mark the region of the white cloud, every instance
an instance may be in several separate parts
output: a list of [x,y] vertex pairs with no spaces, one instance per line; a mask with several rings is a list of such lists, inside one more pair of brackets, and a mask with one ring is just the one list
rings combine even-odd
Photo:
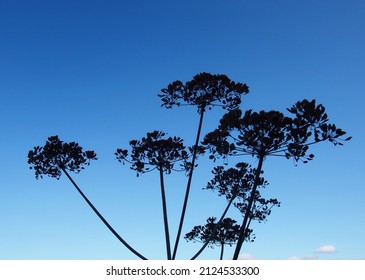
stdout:
[[319,259],[315,256],[310,255],[308,256],[303,257],[293,256],[289,257],[288,260],[315,260]]
[[[336,253],[337,251],[336,247],[332,245],[324,245],[314,250],[315,255],[316,254],[327,253]],[[287,259],[290,260],[314,260],[318,259],[318,256],[314,255],[309,255],[302,257],[295,256],[291,256]]]
[[335,246],[331,245],[324,245],[326,246],[322,246],[316,249],[315,252],[316,253],[335,253],[337,251]]
[[238,259],[241,260],[256,260],[257,258],[249,254],[245,253],[244,253],[240,255],[239,255]]
[[309,255],[302,258],[304,260],[316,260],[319,258],[317,256]]

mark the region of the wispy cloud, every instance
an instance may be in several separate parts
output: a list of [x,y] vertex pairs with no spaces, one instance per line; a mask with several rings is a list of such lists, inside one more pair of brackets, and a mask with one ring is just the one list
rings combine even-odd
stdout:
[[258,259],[254,256],[250,254],[244,253],[240,255],[239,255],[238,259],[241,260],[255,260]]
[[[336,253],[337,251],[336,247],[332,245],[326,245],[319,247],[312,252],[316,254],[329,253]],[[314,260],[318,259],[318,256],[314,255],[308,255],[303,257],[295,256],[291,256],[287,259],[290,260]]]
[[337,250],[335,246],[331,245],[324,245],[326,246],[322,246],[318,248],[313,252],[317,253],[333,253],[337,252]]
[[296,256],[292,256],[287,259],[289,260],[315,260],[319,259],[315,256],[311,255],[307,256],[301,257]]
[[303,258],[296,256],[292,256],[287,259],[289,260],[300,260]]

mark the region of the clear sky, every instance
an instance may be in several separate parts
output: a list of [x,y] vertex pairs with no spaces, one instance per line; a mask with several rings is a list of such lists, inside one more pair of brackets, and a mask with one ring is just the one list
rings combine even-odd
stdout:
[[[312,148],[316,158],[307,165],[294,166],[292,161],[279,158],[269,158],[264,162],[265,178],[271,183],[262,195],[280,200],[283,206],[274,209],[266,224],[253,224],[256,242],[242,245],[242,258],[271,259],[365,259],[364,149],[365,29],[365,2],[360,0],[251,1],[245,0],[220,1],[216,0],[186,1],[51,1],[1,0],[0,5],[0,143],[0,259],[135,259],[102,224],[63,175],[59,181],[48,177],[37,181],[27,163],[27,152],[35,146],[44,144],[48,136],[57,135],[64,141],[76,141],[86,149],[94,149],[100,159],[74,178],[91,200],[125,239],[149,259],[165,259],[165,254],[158,173],[149,173],[137,178],[133,171],[117,162],[113,155],[117,148],[128,148],[128,140],[141,138],[145,133],[156,129],[184,138],[187,145],[193,144],[198,118],[195,108],[184,107],[168,110],[162,108],[157,94],[169,83],[176,80],[187,81],[200,71],[227,75],[235,81],[249,84],[250,94],[243,98],[242,109],[284,110],[303,98],[315,99],[326,107],[330,120],[354,137],[341,148],[324,142]],[[195,173],[184,232],[190,231],[193,226],[204,223],[207,217],[220,215],[226,202],[215,193],[202,189],[210,178],[211,162],[202,158]],[[171,231],[174,238],[186,180],[185,176],[171,175],[166,182]],[[214,129],[223,111],[218,108],[207,113],[202,134]],[[189,259],[200,246],[182,240],[177,258]],[[201,259],[217,259],[219,255],[219,248],[205,250]],[[233,250],[227,249],[225,257],[231,259]],[[232,210],[230,216],[240,220],[239,214]],[[253,164],[258,163],[251,158],[247,158]]]

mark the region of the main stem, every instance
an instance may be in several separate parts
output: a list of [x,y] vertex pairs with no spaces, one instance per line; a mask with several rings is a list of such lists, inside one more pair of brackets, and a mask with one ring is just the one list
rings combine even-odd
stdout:
[[122,244],[126,247],[133,253],[141,259],[144,260],[148,260],[144,256],[139,253],[128,244],[114,229],[105,219],[96,208],[84,194],[72,178],[64,168],[61,168],[62,170],[74,186],[79,193],[96,214],[106,226]]
[[215,234],[224,218],[230,207],[233,201],[236,197],[237,196],[232,196],[221,217],[214,228],[211,234],[210,233],[210,237],[206,240],[204,244],[200,249],[191,259],[191,260],[195,260],[204,250],[208,245],[210,241],[214,239]]
[[221,242],[221,249],[220,256],[220,260],[223,260],[224,250],[224,242]]
[[260,155],[258,165],[256,171],[254,185],[252,189],[251,194],[246,212],[243,221],[241,228],[240,227],[240,232],[237,244],[235,250],[233,258],[233,260],[237,260],[243,243],[245,238],[247,224],[251,213],[251,209],[254,202],[254,201],[256,190],[260,180],[260,175],[262,168],[264,157],[264,155]]
[[168,222],[167,211],[166,198],[165,193],[164,180],[162,167],[161,165],[159,169],[160,173],[160,178],[161,194],[163,211],[163,215],[165,234],[166,245],[167,259],[170,260],[171,260],[171,249],[169,231]]
[[193,153],[192,163],[191,170],[189,176],[183,205],[182,210],[179,226],[175,242],[173,254],[172,259],[175,259],[181,234],[182,229],[185,217],[186,210],[190,191],[193,174],[193,173],[195,166],[195,162],[197,154],[198,146],[199,143],[202,126],[204,113],[206,108],[202,106],[200,114],[200,119],[197,134],[194,148]]

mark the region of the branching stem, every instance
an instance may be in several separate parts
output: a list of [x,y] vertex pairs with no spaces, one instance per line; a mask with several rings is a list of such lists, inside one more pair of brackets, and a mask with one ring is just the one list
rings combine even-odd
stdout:
[[264,157],[264,155],[260,155],[258,165],[256,171],[254,185],[252,189],[251,194],[247,208],[240,231],[239,237],[237,243],[234,254],[233,259],[233,260],[237,260],[243,243],[245,238],[247,224],[248,224],[249,219],[251,212],[252,204],[253,206],[256,190],[260,180],[260,175],[262,168]]
[[190,191],[193,174],[193,173],[195,166],[195,161],[197,156],[198,146],[199,143],[202,126],[205,109],[206,108],[202,107],[200,113],[200,118],[196,139],[194,149],[193,151],[192,164],[188,179],[184,201],[180,220],[176,238],[174,248],[172,259],[175,259],[181,234],[182,229],[185,217],[186,210]]

